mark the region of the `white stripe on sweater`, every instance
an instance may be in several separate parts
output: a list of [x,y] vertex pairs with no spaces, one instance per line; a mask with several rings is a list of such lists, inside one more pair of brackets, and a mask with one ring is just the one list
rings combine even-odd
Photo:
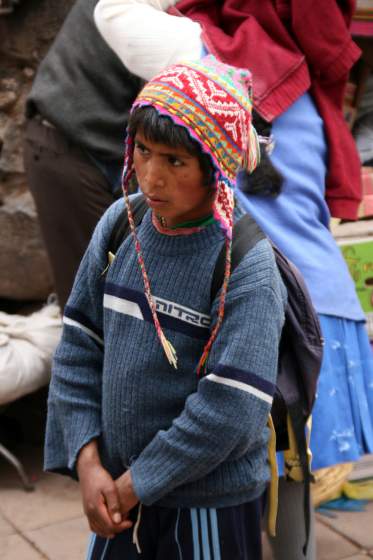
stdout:
[[95,333],[90,329],[81,323],[68,317],[64,316],[63,319],[63,323],[70,326],[75,327],[80,329],[87,334],[101,345],[103,346],[104,342],[102,338],[101,338]]
[[254,387],[246,384],[242,382],[223,377],[218,376],[214,374],[209,374],[205,378],[214,382],[223,384],[232,387],[245,391],[270,404],[272,404],[273,398],[265,393]]
[[144,321],[143,315],[140,308],[138,304],[129,300],[121,298],[111,295],[105,294],[104,297],[103,304],[104,308],[110,309],[117,312],[137,318]]

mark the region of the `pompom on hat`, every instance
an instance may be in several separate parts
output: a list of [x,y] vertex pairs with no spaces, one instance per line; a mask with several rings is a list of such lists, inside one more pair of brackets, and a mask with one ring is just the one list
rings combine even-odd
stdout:
[[[218,318],[202,356],[198,368],[198,372],[205,364],[212,344],[215,339],[223,318],[225,298],[230,274],[230,258],[233,223],[234,191],[237,172],[242,169],[252,172],[259,162],[260,152],[257,135],[252,123],[252,94],[251,75],[248,70],[235,68],[219,61],[211,54],[199,60],[180,63],[170,66],[147,83],[137,97],[132,107],[132,111],[140,107],[154,107],[160,115],[169,117],[175,124],[184,127],[192,138],[200,145],[202,152],[210,156],[215,172],[215,189],[216,193],[213,205],[214,218],[219,222],[226,235],[226,261],[224,282],[221,291]],[[128,187],[133,171],[134,138],[128,133],[126,141],[123,187],[128,213],[129,220],[143,277],[146,296],[151,309],[157,333],[170,363],[177,368],[177,359],[175,350],[165,336],[159,323],[147,273],[131,210],[128,195]]]

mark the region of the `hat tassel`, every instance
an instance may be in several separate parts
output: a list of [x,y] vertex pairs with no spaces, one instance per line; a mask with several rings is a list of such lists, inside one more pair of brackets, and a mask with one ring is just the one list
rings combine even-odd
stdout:
[[163,332],[162,330],[159,337],[159,338],[167,358],[171,366],[172,365],[176,370],[177,368],[177,356],[176,351],[172,344],[171,343],[166,337]]

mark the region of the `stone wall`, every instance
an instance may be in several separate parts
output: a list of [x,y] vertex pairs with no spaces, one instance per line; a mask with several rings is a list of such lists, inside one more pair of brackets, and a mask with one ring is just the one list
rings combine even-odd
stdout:
[[22,155],[22,143],[25,99],[30,88],[37,67],[55,36],[74,0],[21,0],[12,14],[0,16],[0,233],[0,299],[21,300],[44,300],[53,289],[50,268],[40,235],[35,208],[26,183]]

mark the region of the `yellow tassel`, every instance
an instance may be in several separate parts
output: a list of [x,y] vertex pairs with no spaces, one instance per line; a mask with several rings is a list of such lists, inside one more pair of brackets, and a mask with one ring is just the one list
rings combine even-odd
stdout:
[[165,352],[167,358],[170,364],[176,369],[177,369],[177,356],[176,351],[172,344],[166,338],[163,332],[161,332],[161,343]]
[[[284,451],[285,473],[286,478],[297,482],[301,482],[304,480],[304,476],[295,436],[289,415],[287,415],[287,428],[289,440],[289,449]],[[306,440],[307,442],[307,455],[309,467],[311,467],[312,455],[309,445],[312,423],[311,416],[307,422]]]
[[269,415],[268,422],[268,426],[270,430],[270,437],[268,447],[268,452],[271,475],[269,490],[268,521],[268,531],[271,536],[276,536],[276,527],[278,504],[278,472],[276,454],[276,433],[271,415]]
[[102,271],[101,276],[104,276],[107,272],[109,268],[114,260],[116,255],[109,251],[108,254],[108,263],[104,270]]

